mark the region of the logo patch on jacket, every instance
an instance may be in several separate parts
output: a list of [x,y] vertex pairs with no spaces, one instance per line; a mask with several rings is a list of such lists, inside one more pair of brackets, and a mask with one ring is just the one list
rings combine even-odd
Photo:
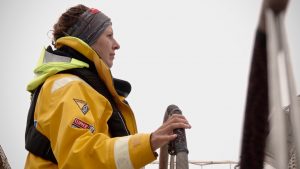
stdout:
[[93,126],[77,118],[75,118],[72,124],[72,127],[77,128],[87,129],[90,130],[91,133],[93,133],[95,129]]
[[89,107],[87,103],[85,101],[77,99],[73,99],[81,111],[84,115],[89,111]]

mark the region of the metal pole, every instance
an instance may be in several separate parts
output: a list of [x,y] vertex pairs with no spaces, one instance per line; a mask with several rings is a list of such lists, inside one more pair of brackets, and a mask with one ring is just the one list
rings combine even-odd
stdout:
[[159,169],[167,169],[168,167],[168,156],[169,158],[168,153],[168,145],[166,145],[160,148],[159,161]]
[[292,67],[291,60],[289,53],[288,45],[285,27],[284,26],[284,15],[282,12],[279,16],[280,35],[282,42],[282,49],[285,57],[284,58],[285,60],[287,81],[288,90],[288,94],[290,103],[291,121],[293,132],[295,145],[296,151],[296,160],[297,168],[299,168],[300,166],[300,132],[300,109],[298,104],[297,103],[297,95],[295,79],[294,79]]
[[[171,156],[170,165],[172,169],[174,168],[174,163],[176,163],[176,169],[187,169],[189,168],[188,157],[188,152],[186,140],[185,131],[184,129],[175,129],[173,132],[177,134],[177,138],[173,141],[171,142],[167,145],[163,146],[160,150],[159,165],[159,169],[167,169],[168,165],[168,151]],[[168,118],[174,114],[182,114],[181,110],[175,105],[169,105],[165,113],[164,118],[164,122],[168,120]],[[174,156],[176,156],[176,162],[174,162]]]
[[269,97],[269,101],[270,119],[271,123],[270,128],[269,143],[273,143],[274,147],[272,147],[273,151],[276,164],[275,164],[277,169],[286,169],[288,163],[287,157],[288,153],[286,140],[287,136],[286,130],[285,117],[281,109],[282,105],[281,104],[283,91],[281,89],[280,83],[283,79],[280,76],[279,61],[278,63],[279,57],[282,57],[282,46],[279,31],[279,26],[278,17],[275,17],[273,12],[269,8],[266,12],[267,29],[268,51],[268,65]]
[[174,162],[175,158],[175,155],[171,155],[170,160],[170,169],[174,169],[174,168],[175,160]]

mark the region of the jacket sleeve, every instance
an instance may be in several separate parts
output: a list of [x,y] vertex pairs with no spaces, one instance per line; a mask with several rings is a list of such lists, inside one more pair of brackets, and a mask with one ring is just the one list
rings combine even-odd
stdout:
[[61,77],[63,78],[51,77],[44,84],[37,102],[37,106],[35,112],[35,116],[37,129],[49,138],[53,152],[58,162],[58,168],[108,168],[112,169],[117,168],[140,168],[156,159],[151,149],[150,142],[150,134],[138,134],[122,137],[110,138],[107,122],[112,112],[111,104],[101,95],[83,81],[75,76],[71,76]]

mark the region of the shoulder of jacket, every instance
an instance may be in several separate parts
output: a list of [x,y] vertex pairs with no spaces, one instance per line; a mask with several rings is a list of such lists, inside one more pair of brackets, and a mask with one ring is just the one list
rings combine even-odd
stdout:
[[43,86],[43,87],[50,88],[51,93],[53,93],[59,89],[67,85],[72,84],[83,84],[90,87],[84,80],[79,77],[75,75],[69,74],[57,74],[48,78],[45,82]]

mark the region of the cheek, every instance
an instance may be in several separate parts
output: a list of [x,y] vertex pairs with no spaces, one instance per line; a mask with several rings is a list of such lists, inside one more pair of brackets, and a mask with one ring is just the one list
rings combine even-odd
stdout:
[[106,59],[111,51],[110,51],[112,47],[112,43],[109,40],[105,39],[100,39],[92,46],[94,46],[94,50],[95,48],[99,55],[103,58],[101,59]]

